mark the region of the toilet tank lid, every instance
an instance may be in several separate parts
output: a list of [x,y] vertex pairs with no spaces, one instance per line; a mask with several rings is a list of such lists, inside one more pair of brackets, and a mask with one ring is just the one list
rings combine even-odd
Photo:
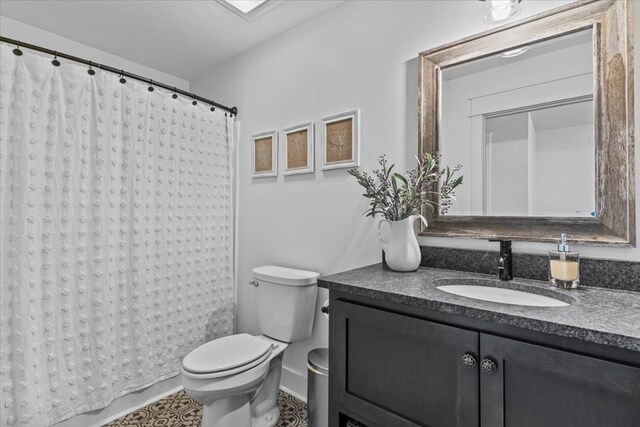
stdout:
[[255,279],[262,280],[274,283],[292,286],[298,286],[311,285],[316,283],[320,273],[270,265],[257,267],[252,270],[253,276]]

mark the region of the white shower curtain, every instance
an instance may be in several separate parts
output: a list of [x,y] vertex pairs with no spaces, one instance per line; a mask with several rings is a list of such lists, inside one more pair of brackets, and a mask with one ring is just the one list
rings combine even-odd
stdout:
[[121,85],[119,76],[97,70],[92,77],[84,66],[66,62],[56,68],[48,58],[27,52],[17,57],[3,44],[0,55],[0,281],[0,386],[2,399],[0,425],[45,426],[88,410],[104,407],[116,397],[177,374],[183,356],[205,340],[205,330],[209,339],[234,332],[233,228],[231,179],[232,119],[201,104],[193,106],[191,101],[159,89],[149,92],[147,85],[130,80]]

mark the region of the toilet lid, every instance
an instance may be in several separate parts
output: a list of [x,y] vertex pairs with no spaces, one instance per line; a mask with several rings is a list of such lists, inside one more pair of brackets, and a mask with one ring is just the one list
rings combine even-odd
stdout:
[[316,284],[319,273],[308,271],[270,265],[257,267],[252,270],[253,276],[255,279],[283,285],[294,286],[306,286]]
[[230,370],[250,363],[263,356],[270,350],[271,346],[269,342],[248,334],[236,334],[211,341],[200,346],[189,353],[183,360],[183,367],[190,372],[199,373],[210,373]]

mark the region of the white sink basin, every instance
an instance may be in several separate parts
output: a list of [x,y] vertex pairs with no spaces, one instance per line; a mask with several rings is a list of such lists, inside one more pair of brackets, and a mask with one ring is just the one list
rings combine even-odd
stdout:
[[511,289],[487,286],[475,285],[459,285],[447,285],[437,286],[437,289],[453,294],[465,297],[486,301],[523,306],[546,307],[557,307],[568,306],[569,304],[560,300],[542,295]]

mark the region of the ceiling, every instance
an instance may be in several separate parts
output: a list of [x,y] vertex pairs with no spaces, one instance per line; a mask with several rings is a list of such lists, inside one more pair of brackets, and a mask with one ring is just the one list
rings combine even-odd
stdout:
[[213,0],[157,0],[153,1],[127,0],[116,1],[96,0],[1,0],[0,5],[0,15],[34,26],[187,80],[193,80],[226,61],[294,27],[312,17],[321,14],[345,0],[287,0],[253,21],[248,21],[230,11]]

